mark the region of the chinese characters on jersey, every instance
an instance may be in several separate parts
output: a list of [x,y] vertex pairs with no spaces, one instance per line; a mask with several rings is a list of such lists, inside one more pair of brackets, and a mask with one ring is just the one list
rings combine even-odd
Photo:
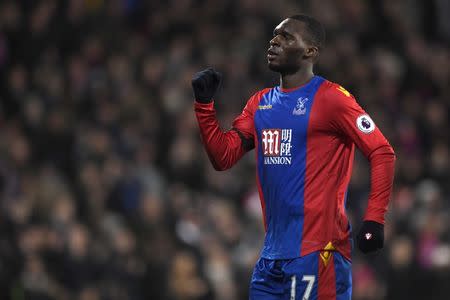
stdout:
[[279,164],[284,165],[288,164],[290,165],[292,161],[292,155],[291,151],[292,147],[292,129],[263,129],[261,135],[262,141],[264,160],[264,164]]

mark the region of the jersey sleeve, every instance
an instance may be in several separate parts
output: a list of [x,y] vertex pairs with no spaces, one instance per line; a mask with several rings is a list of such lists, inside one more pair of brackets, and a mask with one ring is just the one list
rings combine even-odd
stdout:
[[395,154],[393,149],[387,140],[371,118],[360,106],[352,95],[342,87],[333,83],[328,89],[327,94],[329,107],[328,114],[332,128],[335,132],[354,143],[369,160],[371,168],[371,189],[369,197],[368,204],[364,219],[378,222],[384,225],[384,216],[387,210],[388,204],[392,189],[394,174]]
[[241,114],[236,117],[233,122],[230,130],[224,132],[220,127],[216,115],[213,102],[206,104],[195,102],[194,107],[201,134],[201,138],[209,158],[213,166],[217,170],[225,170],[230,168],[247,152],[254,148],[254,122],[253,117],[259,102],[262,96],[267,89],[265,89],[253,95],[248,101]]

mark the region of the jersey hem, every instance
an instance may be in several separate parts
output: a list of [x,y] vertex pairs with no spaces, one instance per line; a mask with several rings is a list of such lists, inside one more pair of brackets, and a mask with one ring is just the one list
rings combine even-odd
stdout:
[[[309,247],[302,250],[301,253],[289,254],[268,254],[263,250],[260,256],[263,258],[273,260],[278,260],[293,259],[303,257],[315,252],[319,251],[323,251],[328,242],[323,242],[318,245]],[[339,241],[333,242],[333,247],[334,245],[336,250],[332,251],[338,252],[344,257],[351,262],[351,256],[352,240],[346,241],[348,242],[343,241]]]

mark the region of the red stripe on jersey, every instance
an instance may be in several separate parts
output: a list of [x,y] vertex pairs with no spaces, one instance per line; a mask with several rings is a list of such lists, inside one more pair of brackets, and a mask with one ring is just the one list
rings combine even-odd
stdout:
[[350,260],[351,245],[349,240],[348,221],[345,211],[345,193],[350,180],[355,146],[350,140],[346,143],[326,130],[329,121],[324,113],[326,102],[322,99],[324,92],[328,87],[327,82],[324,82],[317,91],[311,110],[307,134],[306,167],[304,198],[304,210],[303,239],[301,249],[301,255],[303,256],[315,251],[322,250],[330,241],[341,254]]
[[[256,169],[256,182],[260,199],[261,206],[263,215],[263,218],[264,228],[267,233],[267,224],[266,217],[265,202],[264,197],[261,186],[257,168]],[[256,161],[258,161],[258,149],[259,145],[256,133],[255,131],[255,151]]]
[[[267,231],[267,223],[266,216],[265,203],[264,196],[262,190],[258,173],[258,166],[256,166],[256,182],[260,199],[261,206],[263,215],[263,220],[265,231]],[[259,104],[264,95],[269,92],[272,88],[266,88],[258,93],[257,95],[258,99],[254,102],[253,113],[257,110]],[[258,158],[259,144],[256,131],[254,127],[254,132],[253,137],[254,135],[255,152],[255,156],[256,162],[258,162]]]
[[336,300],[336,277],[334,263],[334,257],[333,252],[327,252],[330,256],[325,265],[325,263],[319,254],[319,265],[318,286],[318,300]]

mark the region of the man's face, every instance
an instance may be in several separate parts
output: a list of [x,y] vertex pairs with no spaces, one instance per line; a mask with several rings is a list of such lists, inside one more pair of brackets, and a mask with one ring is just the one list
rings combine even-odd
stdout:
[[272,39],[269,43],[269,47],[267,56],[268,66],[273,71],[284,74],[295,73],[302,65],[305,60],[309,58],[306,54],[307,50],[310,45],[304,40],[303,36],[305,31],[304,27],[304,23],[293,19],[284,19],[274,30]]

